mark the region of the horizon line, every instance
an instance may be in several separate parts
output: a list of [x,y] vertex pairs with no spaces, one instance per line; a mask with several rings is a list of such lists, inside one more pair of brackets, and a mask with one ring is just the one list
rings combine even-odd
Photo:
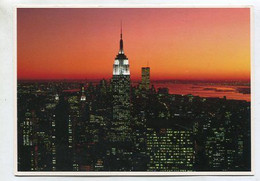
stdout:
[[[233,81],[240,82],[251,82],[251,79],[150,79],[151,83],[153,81],[173,81],[192,82],[200,81],[201,82],[235,82]],[[74,81],[72,80],[85,81],[91,81],[106,80],[110,80],[111,78],[76,78],[53,78],[49,79],[49,78],[44,79],[40,78],[31,79],[25,78],[26,79],[22,78],[21,79],[17,78],[17,81],[60,81],[64,80],[69,81],[69,80]],[[138,79],[134,78],[136,79],[130,79],[133,81],[140,81],[143,79],[139,78]]]

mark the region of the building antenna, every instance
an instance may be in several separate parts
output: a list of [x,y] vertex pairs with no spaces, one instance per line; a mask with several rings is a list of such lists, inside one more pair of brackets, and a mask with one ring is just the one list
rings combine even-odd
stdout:
[[121,21],[121,40],[122,38],[122,19]]

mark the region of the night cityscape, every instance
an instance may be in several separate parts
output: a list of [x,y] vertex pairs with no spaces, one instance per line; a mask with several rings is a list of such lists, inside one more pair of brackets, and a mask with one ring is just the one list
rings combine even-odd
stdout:
[[[18,171],[169,171],[178,172],[201,171],[251,171],[251,114],[250,101],[230,99],[226,97],[204,97],[191,95],[171,94],[168,87],[154,87],[149,74],[153,74],[153,66],[140,67],[141,81],[135,83],[131,81],[130,65],[132,65],[124,51],[122,29],[121,30],[119,50],[113,62],[109,60],[113,66],[113,73],[110,79],[101,79],[97,81],[79,80],[18,80],[17,86],[18,116]],[[250,94],[250,90],[244,89],[238,89],[244,94]]]

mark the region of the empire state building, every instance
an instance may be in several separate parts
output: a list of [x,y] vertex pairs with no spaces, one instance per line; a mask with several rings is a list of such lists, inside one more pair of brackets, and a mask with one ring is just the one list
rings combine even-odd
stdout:
[[120,41],[120,45],[119,52],[115,59],[113,67],[113,78],[118,77],[122,77],[122,78],[124,77],[125,79],[127,76],[130,81],[130,76],[129,63],[128,59],[124,53],[123,47],[122,30],[121,28]]
[[112,87],[113,96],[112,109],[112,117],[110,133],[109,139],[111,147],[111,154],[112,156],[110,160],[110,165],[113,165],[111,170],[131,170],[132,143],[132,139],[131,135],[132,135],[131,127],[130,122],[131,124],[130,105],[130,77],[129,62],[127,57],[124,52],[123,45],[122,28],[121,26],[120,44],[118,53],[115,58],[113,66],[113,76],[111,81]]
[[129,138],[129,134],[130,114],[130,77],[129,62],[127,57],[124,53],[123,46],[122,32],[122,28],[121,27],[120,43],[119,52],[116,57],[114,62],[113,69],[112,87],[113,91],[113,126],[115,130],[117,135],[117,139],[122,139],[120,140],[124,141]]

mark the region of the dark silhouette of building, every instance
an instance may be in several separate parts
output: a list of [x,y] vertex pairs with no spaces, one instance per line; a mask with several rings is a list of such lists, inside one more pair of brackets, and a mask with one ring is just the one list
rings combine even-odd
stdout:
[[56,105],[55,116],[55,134],[56,156],[56,170],[59,171],[70,171],[74,168],[72,168],[73,162],[72,148],[70,144],[71,140],[70,141],[72,132],[71,134],[70,122],[69,105],[65,97],[61,96],[60,100],[57,106]]
[[142,67],[142,80],[140,85],[142,89],[149,90],[150,86],[150,67]]

